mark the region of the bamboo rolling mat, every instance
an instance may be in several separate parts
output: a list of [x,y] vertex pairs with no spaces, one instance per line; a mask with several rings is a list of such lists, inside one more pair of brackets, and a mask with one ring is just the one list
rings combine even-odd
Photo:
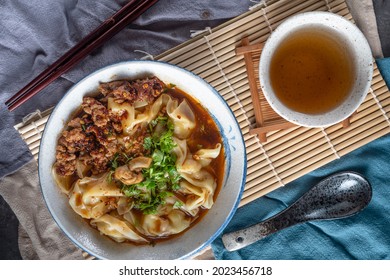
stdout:
[[[242,15],[222,25],[198,35],[192,39],[154,58],[171,63],[187,69],[200,76],[207,81],[221,94],[233,111],[240,125],[245,142],[247,153],[247,178],[244,192],[240,206],[248,203],[280,187],[309,172],[335,160],[361,146],[390,132],[390,121],[388,116],[390,109],[390,98],[387,87],[375,64],[372,85],[365,100],[350,121],[350,126],[343,128],[341,124],[319,129],[300,127],[294,127],[267,133],[267,142],[263,142],[255,135],[250,135],[249,130],[254,127],[256,123],[246,69],[244,57],[236,55],[235,50],[240,44],[243,37],[248,37],[251,43],[264,43],[272,31],[286,18],[297,13],[316,10],[336,13],[350,20],[353,20],[344,0],[270,0]],[[37,160],[41,135],[51,110],[39,113],[38,119],[31,119],[15,126],[28,145],[33,155]]]

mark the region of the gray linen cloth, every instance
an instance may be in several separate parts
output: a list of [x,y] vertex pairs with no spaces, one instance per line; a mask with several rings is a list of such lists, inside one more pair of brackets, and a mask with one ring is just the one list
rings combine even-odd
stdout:
[[[201,0],[195,1],[161,0],[137,20],[40,93],[13,113],[7,111],[2,103],[62,54],[122,6],[126,1],[99,0],[92,7],[90,1],[65,0],[48,1],[32,0],[28,1],[0,0],[0,33],[0,55],[3,61],[0,65],[0,137],[2,146],[0,164],[0,194],[8,203],[20,222],[19,249],[23,259],[82,259],[81,252],[58,228],[45,206],[39,186],[36,162],[32,159],[24,142],[13,128],[14,124],[20,121],[25,115],[38,109],[43,110],[56,104],[66,90],[85,75],[103,66],[125,60],[141,58],[145,54],[133,51],[139,50],[155,55],[189,39],[191,30],[201,30],[207,27],[214,27],[228,19],[243,13],[252,5],[254,1],[211,1]],[[375,57],[383,57],[373,7],[372,0],[356,1],[348,0],[348,4],[357,23],[369,40]]]
[[83,259],[81,250],[75,247],[71,241],[63,234],[53,220],[46,206],[39,186],[39,182],[37,174],[37,164],[34,159],[20,168],[17,172],[5,177],[0,182],[0,186],[1,194],[10,205],[20,222],[19,248],[21,255],[24,259]]

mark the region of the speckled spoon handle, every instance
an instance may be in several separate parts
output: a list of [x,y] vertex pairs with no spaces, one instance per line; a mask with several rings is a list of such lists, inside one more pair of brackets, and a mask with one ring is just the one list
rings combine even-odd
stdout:
[[335,219],[347,217],[355,214],[367,206],[371,199],[372,195],[372,190],[368,181],[359,174],[352,172],[343,172],[334,174],[326,178],[313,187],[288,208],[272,217],[260,223],[241,230],[225,234],[222,237],[223,244],[228,251],[238,250],[282,229],[301,223],[312,220]]

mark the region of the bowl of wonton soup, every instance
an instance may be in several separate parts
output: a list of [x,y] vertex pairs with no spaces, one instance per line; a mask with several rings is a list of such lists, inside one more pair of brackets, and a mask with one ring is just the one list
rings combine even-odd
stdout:
[[41,141],[39,156],[39,179],[44,199],[53,218],[68,238],[83,250],[100,259],[186,259],[206,248],[222,231],[231,219],[238,206],[244,188],[246,173],[246,155],[244,142],[238,123],[228,105],[217,91],[201,78],[186,70],[167,63],[152,61],[128,61],[105,67],[87,76],[69,90],[54,109],[46,125]]

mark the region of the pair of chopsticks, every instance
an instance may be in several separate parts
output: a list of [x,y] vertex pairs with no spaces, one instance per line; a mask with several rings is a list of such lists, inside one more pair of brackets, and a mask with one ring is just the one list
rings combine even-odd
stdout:
[[35,95],[68,70],[79,62],[90,53],[112,37],[137,18],[159,0],[131,0],[112,16],[106,20],[98,27],[78,43],[40,74],[13,96],[4,103],[10,111],[12,111]]

